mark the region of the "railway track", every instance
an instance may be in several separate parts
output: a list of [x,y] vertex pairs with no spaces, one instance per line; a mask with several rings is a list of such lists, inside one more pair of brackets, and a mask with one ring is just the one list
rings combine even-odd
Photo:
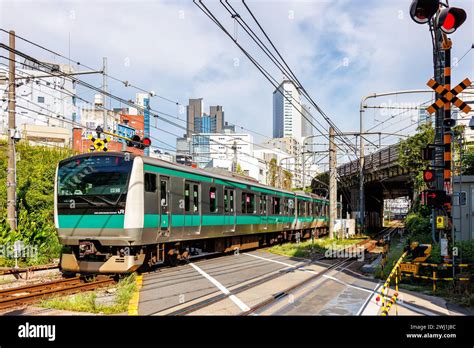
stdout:
[[59,268],[58,264],[54,263],[52,264],[33,266],[22,268],[16,268],[12,267],[4,268],[0,268],[0,275],[5,275],[14,274],[25,273],[28,275],[33,272],[40,271],[55,269]]
[[[328,272],[342,266],[348,261],[352,259],[352,257],[348,257],[335,263],[319,273],[314,275],[309,278],[298,283],[293,286],[275,294],[272,297],[253,307],[248,311],[240,313],[242,315],[249,315],[262,308],[269,305],[273,302],[287,295],[291,292],[319,278]],[[235,295],[285,275],[297,269],[303,269],[307,266],[321,260],[326,259],[324,256],[316,259],[308,261],[299,266],[291,267],[282,271],[264,277],[256,280],[232,290],[232,295]],[[225,299],[230,296],[222,293],[199,302],[166,314],[172,316],[181,316],[190,314]],[[368,239],[362,241],[343,249],[345,251],[354,251],[359,247],[364,247],[365,250],[372,250],[375,246],[375,241]],[[167,310],[163,309],[154,314]]]
[[391,238],[394,233],[398,231],[398,229],[403,227],[403,224],[399,222],[391,226],[385,228],[380,231],[373,236],[373,239],[379,239],[388,237]]
[[0,310],[2,310],[33,303],[38,301],[58,294],[67,295],[85,291],[92,290],[97,288],[114,284],[115,280],[106,276],[102,276],[91,282],[86,282],[79,277],[50,281],[45,283],[30,285],[2,290],[0,290]]

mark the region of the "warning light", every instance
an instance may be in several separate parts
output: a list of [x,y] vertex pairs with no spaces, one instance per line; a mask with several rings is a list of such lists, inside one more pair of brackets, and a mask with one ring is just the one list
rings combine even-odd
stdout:
[[435,179],[435,174],[433,170],[424,170],[423,173],[423,178],[424,182],[433,182]]
[[437,24],[440,29],[445,33],[450,34],[456,31],[458,27],[460,27],[465,21],[467,16],[465,10],[458,8],[452,7],[450,8],[446,8],[441,11],[439,15]]
[[148,138],[143,138],[142,143],[144,147],[148,147],[151,146],[151,140]]
[[413,0],[413,1],[410,7],[410,16],[416,23],[421,24],[428,23],[437,11],[439,7],[439,0]]

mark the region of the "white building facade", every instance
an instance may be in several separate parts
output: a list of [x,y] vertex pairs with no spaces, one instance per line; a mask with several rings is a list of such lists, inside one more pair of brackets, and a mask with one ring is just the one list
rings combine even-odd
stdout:
[[[71,145],[73,123],[77,121],[78,112],[74,96],[76,92],[75,86],[71,80],[61,76],[44,76],[65,73],[74,73],[73,69],[67,65],[50,63],[44,63],[50,68],[51,72],[35,70],[32,66],[36,63],[29,62],[28,66],[21,66],[16,69],[16,128],[26,135],[28,140],[47,143],[56,143],[56,145],[69,146]],[[5,135],[8,129],[8,68],[1,66],[0,71],[0,134]],[[46,70],[42,64],[38,69]]]
[[273,93],[273,138],[281,138],[292,137],[302,144],[302,117],[303,109],[301,105],[301,96],[295,85],[290,80],[284,80]]

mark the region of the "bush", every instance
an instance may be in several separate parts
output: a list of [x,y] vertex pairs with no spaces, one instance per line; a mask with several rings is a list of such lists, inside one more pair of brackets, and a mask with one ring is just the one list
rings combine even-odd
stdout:
[[[0,245],[10,247],[19,239],[27,245],[38,247],[38,259],[24,259],[21,263],[26,265],[48,263],[51,259],[59,257],[60,247],[55,228],[53,214],[54,202],[54,181],[56,165],[59,161],[72,155],[72,151],[67,149],[33,146],[21,142],[17,144],[17,205],[18,227],[14,232],[10,230],[7,219],[6,195],[6,177],[7,159],[6,142],[0,142]],[[13,259],[0,259],[0,264],[10,266],[15,263]]]
[[431,243],[431,225],[430,218],[423,215],[419,213],[410,213],[407,217],[405,221],[405,228],[408,238],[412,241],[417,241],[421,243]]

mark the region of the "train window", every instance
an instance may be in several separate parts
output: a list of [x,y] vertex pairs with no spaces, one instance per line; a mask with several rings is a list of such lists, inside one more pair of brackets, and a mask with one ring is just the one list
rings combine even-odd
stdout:
[[267,196],[265,195],[261,195],[260,200],[260,214],[265,215],[266,213],[267,200]]
[[198,212],[199,210],[199,186],[196,184],[194,184],[193,187],[193,212]]
[[189,212],[190,210],[190,185],[189,183],[185,183],[184,193],[185,207],[185,211]]
[[255,207],[255,196],[254,194],[242,192],[242,213],[252,214],[256,212]]
[[168,200],[167,185],[167,181],[165,180],[160,180],[160,188],[161,202],[161,206],[163,207],[167,207],[168,205]]
[[235,205],[234,200],[234,191],[232,190],[230,190],[229,193],[230,212],[234,212]]
[[217,196],[216,198],[217,191],[215,187],[211,187],[209,190],[209,202],[210,212],[217,212]]
[[145,173],[145,192],[156,192],[157,187],[156,182],[156,174],[149,173]]
[[273,210],[272,208],[273,214],[278,215],[281,213],[280,208],[280,198],[278,197],[273,197]]
[[228,190],[226,189],[224,189],[224,210],[225,212],[229,212],[228,199]]
[[288,214],[290,215],[294,215],[294,201],[293,199],[289,199],[288,202]]
[[248,214],[252,214],[256,212],[255,207],[255,195],[253,194],[248,193],[246,199],[246,213]]

